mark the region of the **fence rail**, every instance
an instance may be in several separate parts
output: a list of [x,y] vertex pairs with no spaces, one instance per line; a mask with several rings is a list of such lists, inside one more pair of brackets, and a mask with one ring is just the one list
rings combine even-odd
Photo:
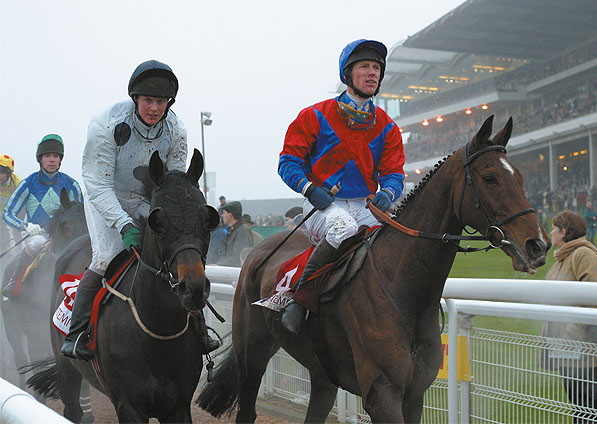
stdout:
[[[582,386],[590,386],[597,378],[597,370],[582,363],[576,358],[581,355],[584,362],[597,360],[597,344],[547,338],[536,335],[475,328],[472,323],[472,316],[486,316],[597,325],[597,283],[532,280],[449,279],[446,283],[443,302],[448,318],[448,379],[436,379],[426,394],[422,422],[472,422],[479,423],[542,422],[556,422],[567,423],[597,420],[597,410],[584,406],[576,406],[567,398]],[[276,397],[307,406],[309,394],[309,372],[281,349],[271,360],[262,383],[260,397]],[[221,326],[211,318],[212,325],[225,333],[229,332],[234,288],[240,269],[208,266],[207,271],[212,283],[213,304],[227,317],[227,323]],[[340,390],[333,411],[340,422],[371,422],[358,397]],[[468,341],[468,354],[472,376],[471,381],[458,381],[457,365],[459,358],[456,339],[464,335]],[[546,346],[560,354],[560,358],[553,358],[549,366],[542,364],[541,358],[546,354]]]

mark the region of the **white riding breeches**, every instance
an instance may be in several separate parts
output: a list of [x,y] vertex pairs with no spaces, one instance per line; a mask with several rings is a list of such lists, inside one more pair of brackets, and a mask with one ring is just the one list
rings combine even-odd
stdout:
[[[342,241],[351,236],[357,233],[359,226],[364,225],[371,227],[380,224],[377,220],[366,207],[366,198],[344,199],[336,198],[332,204],[322,211],[315,212],[304,224],[309,232],[313,242],[317,243],[324,237],[333,248],[338,248]],[[313,205],[306,198],[303,205],[304,217],[313,209]]]
[[92,250],[92,260],[89,269],[94,272],[103,276],[110,262],[124,247],[122,237],[116,228],[108,226],[105,220],[94,207],[89,200],[87,194],[84,194],[84,200],[85,214],[91,242]]

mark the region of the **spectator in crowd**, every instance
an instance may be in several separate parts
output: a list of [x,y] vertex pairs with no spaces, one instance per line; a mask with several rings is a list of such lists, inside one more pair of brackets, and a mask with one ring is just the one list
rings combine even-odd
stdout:
[[291,230],[297,225],[295,224],[294,223],[294,218],[298,215],[302,215],[303,211],[302,207],[297,206],[290,209],[285,213],[285,227]]
[[[583,217],[569,210],[565,210],[556,215],[552,221],[552,229],[551,233],[553,246],[557,249],[554,254],[556,261],[549,270],[546,276],[548,280],[580,281],[597,282],[597,248],[584,238],[586,231],[586,223]],[[597,359],[592,355],[587,355],[558,351],[554,341],[547,353],[549,368],[558,368],[564,378],[564,385],[568,398],[571,403],[580,407],[597,408]],[[550,338],[573,340],[582,342],[597,343],[597,326],[573,323],[547,322],[544,326],[543,335]],[[590,417],[576,409],[574,423],[595,422],[597,416]],[[568,355],[562,357],[563,352]]]
[[[0,155],[0,214],[2,214],[9,198],[15,190],[21,180],[14,172],[14,161],[12,157],[6,154]],[[4,222],[0,222],[0,241],[1,251],[3,252],[8,248],[12,247],[20,238],[18,231],[8,226]]]
[[222,195],[222,196],[219,197],[220,207],[220,208],[226,204],[226,197]]
[[255,247],[256,246],[262,241],[263,241],[263,236],[262,236],[251,228],[254,224],[249,214],[244,214],[242,217],[244,223],[248,226],[251,231],[252,240],[252,244],[251,247]]
[[593,205],[592,201],[587,201],[585,205],[584,213],[583,214],[586,221],[587,226],[587,230],[586,239],[593,243],[597,228],[597,211],[593,210]]
[[226,249],[226,239],[228,232],[228,226],[223,223],[222,216],[223,209],[220,207],[218,211],[220,215],[220,223],[218,227],[213,230],[210,235],[210,242],[207,255],[207,264],[213,265],[218,263],[225,255]]
[[[403,170],[404,156],[401,134],[398,127],[386,113],[374,104],[373,97],[377,94],[385,72],[387,48],[378,41],[361,39],[349,43],[340,54],[339,66],[340,80],[347,85],[347,90],[335,98],[329,99],[303,109],[288,128],[279,160],[278,171],[285,183],[293,190],[305,196],[303,213],[308,214],[312,209],[317,210],[305,224],[313,239],[318,243],[296,284],[297,288],[329,261],[343,240],[355,234],[360,225],[374,226],[379,223],[367,208],[366,196],[375,195],[371,203],[386,212],[395,198],[400,197],[403,189],[404,174]],[[293,299],[283,311],[281,322],[283,327],[292,334],[298,334],[306,315],[306,309]],[[338,203],[330,190],[335,186],[341,188],[337,193]]]
[[228,231],[225,244],[225,254],[216,264],[222,266],[241,267],[241,251],[247,247],[252,247],[252,237],[251,230],[244,222],[242,218],[242,206],[240,202],[236,201],[226,202],[222,207],[222,219],[224,224],[228,226]]

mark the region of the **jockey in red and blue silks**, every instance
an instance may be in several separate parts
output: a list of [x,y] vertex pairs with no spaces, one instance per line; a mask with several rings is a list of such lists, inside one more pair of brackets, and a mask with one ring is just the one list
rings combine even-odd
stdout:
[[[387,50],[381,42],[360,39],[348,44],[340,55],[340,80],[347,85],[347,90],[338,97],[321,102],[302,110],[288,128],[278,167],[279,174],[288,186],[305,196],[304,209],[305,216],[313,209],[318,210],[305,223],[312,239],[318,242],[297,285],[305,281],[318,269],[325,265],[343,240],[355,234],[360,225],[374,226],[378,223],[366,206],[366,197],[374,193],[373,204],[385,212],[402,193],[404,177],[403,165],[405,160],[401,136],[398,126],[382,109],[374,105],[372,98],[378,91],[384,75]],[[293,301],[283,310],[282,327],[297,335],[306,314],[306,308]],[[330,191],[334,186],[341,188],[334,197]]]

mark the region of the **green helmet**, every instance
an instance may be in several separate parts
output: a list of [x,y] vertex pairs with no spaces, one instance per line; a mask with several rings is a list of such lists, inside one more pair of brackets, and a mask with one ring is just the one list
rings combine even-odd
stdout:
[[64,144],[62,139],[60,135],[54,134],[48,134],[41,139],[37,146],[36,157],[39,163],[43,154],[54,153],[59,154],[62,160],[64,153]]

